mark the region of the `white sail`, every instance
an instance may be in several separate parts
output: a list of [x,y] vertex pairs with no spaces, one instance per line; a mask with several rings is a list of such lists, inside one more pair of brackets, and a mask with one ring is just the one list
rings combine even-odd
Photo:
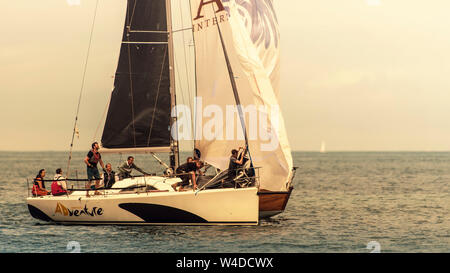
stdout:
[[[247,33],[246,36],[250,38],[256,52],[267,74],[271,81],[273,90],[278,99],[280,84],[280,36],[276,14],[274,10],[273,0],[223,0],[223,2],[227,11],[235,13],[240,20],[240,28],[245,29]],[[234,27],[232,31],[236,31]]]
[[[234,75],[242,107],[249,112],[245,119],[245,126],[249,140],[249,149],[254,166],[261,167],[260,174],[261,189],[275,191],[286,190],[293,166],[290,148],[287,138],[283,119],[274,87],[278,80],[273,81],[272,75],[277,75],[279,56],[276,52],[271,57],[262,53],[261,44],[268,48],[279,48],[279,38],[271,0],[258,1],[250,0],[245,1],[241,0],[220,1],[192,0],[191,5],[196,50],[197,84],[197,94],[201,99],[201,105],[197,106],[196,137],[196,146],[202,153],[202,159],[221,169],[227,169],[231,150],[245,145],[240,122],[238,118],[231,124],[229,118],[222,122],[213,122],[211,118],[205,118],[205,113],[211,112],[215,115],[226,115],[231,106],[236,105],[219,33],[219,25]],[[211,123],[215,124],[214,139],[210,134]],[[255,39],[254,31],[262,31],[259,38]],[[240,133],[241,138],[229,137]]]

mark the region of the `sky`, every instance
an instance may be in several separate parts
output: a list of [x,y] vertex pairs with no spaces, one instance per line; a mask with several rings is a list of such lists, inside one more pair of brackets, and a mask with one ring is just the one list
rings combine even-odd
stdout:
[[[445,0],[424,1],[420,0],[274,0],[281,36],[281,105],[292,150],[319,151],[322,142],[326,143],[326,151],[450,151],[450,146],[450,43],[450,22],[448,18],[449,2]],[[0,19],[0,65],[2,103],[0,110],[1,131],[0,138],[0,150],[29,151],[50,150],[69,151],[80,92],[95,6],[95,0],[80,0],[79,6],[76,0],[23,0],[3,1]],[[75,139],[74,150],[88,150],[91,142],[101,138],[102,124],[112,88],[122,33],[125,0],[100,0],[96,20],[80,108],[79,123],[80,139]],[[186,0],[173,0],[175,10],[179,4]]]

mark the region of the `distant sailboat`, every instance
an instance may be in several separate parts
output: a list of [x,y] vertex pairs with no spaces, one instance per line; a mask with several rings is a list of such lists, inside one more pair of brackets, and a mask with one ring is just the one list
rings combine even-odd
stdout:
[[322,141],[321,144],[320,153],[326,153],[326,145],[325,141]]

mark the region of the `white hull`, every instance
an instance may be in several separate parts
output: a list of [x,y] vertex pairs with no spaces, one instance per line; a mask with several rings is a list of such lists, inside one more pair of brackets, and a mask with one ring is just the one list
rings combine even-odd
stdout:
[[108,194],[86,197],[84,192],[76,192],[68,196],[55,196],[33,197],[27,198],[27,202],[31,215],[38,219],[65,224],[92,224],[99,225],[103,224],[142,225],[258,225],[258,202],[257,187],[252,188],[203,190],[196,194],[192,191],[181,192],[167,191],[132,193],[113,193],[113,188]]

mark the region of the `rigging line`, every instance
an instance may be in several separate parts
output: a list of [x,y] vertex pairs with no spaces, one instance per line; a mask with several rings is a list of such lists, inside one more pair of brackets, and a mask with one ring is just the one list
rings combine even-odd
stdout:
[[217,18],[217,14],[215,13],[214,12],[217,23],[218,21],[217,26],[221,43],[224,54],[225,60],[226,62],[230,80],[238,112],[241,123],[242,128],[244,135],[246,147],[247,152],[248,152],[251,164],[253,164],[251,154],[250,154],[248,138],[245,122],[245,118],[243,112],[242,105],[240,101],[240,98],[238,93],[237,86],[231,64],[223,37],[220,26],[220,23]]
[[[176,69],[176,74],[178,81],[181,84],[177,85],[177,88],[179,88],[179,92],[177,92],[181,94],[182,99],[181,99],[184,104],[188,104],[189,108],[191,112],[191,117],[192,119],[192,111],[193,111],[192,107],[192,103],[190,97],[186,100],[185,95],[189,95],[188,96],[191,94],[185,94],[184,88],[182,84],[182,77],[180,72],[178,60],[176,60],[174,61]],[[191,119],[191,124],[192,124],[192,120]]]
[[[189,99],[189,97],[186,101],[185,95],[190,95],[186,93],[183,86],[182,81],[181,69],[179,69],[180,65],[179,64],[179,60],[176,58],[174,58],[175,72],[175,76],[177,77],[178,81],[181,84],[176,85],[177,89],[176,92],[180,94],[181,94],[181,102],[186,105],[187,104],[188,104],[192,112],[192,107],[191,102]],[[181,4],[180,6],[180,11],[181,9]],[[174,33],[173,30],[172,33]],[[178,117],[178,112],[177,115]]]
[[[134,1],[133,10],[127,26],[126,28],[127,32],[127,41],[128,41],[127,46],[128,58],[129,72],[130,88],[131,104],[133,135],[133,139],[135,149],[136,147],[136,139],[135,118],[134,105],[133,86],[132,73],[131,56],[131,52],[130,35],[129,34],[131,30],[131,26],[135,11],[137,2],[137,0]],[[129,9],[127,9],[128,11],[128,17],[129,15]]]
[[183,103],[187,103],[186,102],[184,95],[184,90],[182,84],[181,86],[181,77],[179,71],[180,71],[179,67],[178,60],[174,60],[176,71],[175,75],[177,76],[178,82],[180,82],[179,86],[178,84],[177,87],[178,90],[179,88],[179,92],[181,95],[181,100]]
[[87,68],[90,52],[92,41],[93,33],[95,25],[96,18],[98,7],[99,0],[96,0],[96,3],[90,33],[89,43],[88,45],[87,54],[84,66],[84,69],[79,97],[78,102],[76,114],[73,131],[72,138],[70,146],[70,149],[68,162],[66,174],[68,178],[70,174],[69,172],[70,170],[70,164],[72,157],[73,146],[75,133],[76,133],[76,129],[77,125],[79,112],[81,103],[81,100],[84,88],[86,75]]
[[126,13],[127,11],[126,22],[126,27],[125,25],[126,29],[129,25],[130,27],[130,1],[127,1],[127,8]]
[[[166,0],[166,21],[168,34],[168,38],[169,44],[168,43],[169,65],[169,75],[171,84],[169,88],[170,92],[170,101],[171,105],[170,109],[176,109],[177,102],[176,97],[176,87],[174,57],[175,57],[174,44],[173,26],[172,13],[172,5],[171,0]],[[170,130],[171,138],[170,136],[171,149],[171,153],[170,157],[174,159],[174,168],[177,168],[179,164],[179,150],[178,131],[176,127],[174,128],[173,124],[177,124],[177,115],[174,117],[170,117],[170,124],[172,128]],[[175,133],[175,137],[173,136]]]
[[[197,87],[198,87],[197,76],[197,62],[195,41],[194,28],[192,28],[192,39],[193,43],[194,61],[194,108],[196,109],[192,109],[193,113],[193,126],[194,138],[193,136],[194,142],[194,149],[196,145],[197,133],[197,108],[198,106],[195,99],[197,96],[198,92]],[[191,10],[189,13],[190,17],[190,21],[192,22],[192,17]],[[189,0],[189,9],[192,5],[191,0]]]
[[[189,98],[189,102],[192,97],[192,95],[190,85],[190,78],[188,66],[186,48],[186,44],[185,33],[183,30],[182,35],[183,41],[183,45],[185,64],[185,73],[187,78],[188,92]],[[181,21],[182,25],[184,23],[183,12],[180,4],[180,13]],[[191,124],[193,120],[193,118],[192,111],[191,109]],[[189,104],[192,110],[192,105],[189,103]]]
[[[179,88],[179,92],[181,95],[181,101],[184,103],[186,103],[185,94],[183,93],[185,93],[181,84],[181,77],[179,71],[180,71],[179,67],[178,62],[177,60],[174,61],[176,69],[176,73],[175,74],[177,78],[180,83],[178,86],[177,84],[177,88]],[[177,114],[178,116],[178,113]],[[178,127],[178,124],[177,125]]]
[[157,104],[159,96],[162,79],[166,62],[166,57],[168,53],[168,45],[165,49],[164,56],[161,69],[160,78],[158,84],[157,94],[156,95],[154,107],[152,118],[150,126],[150,129],[147,142],[147,146],[151,145],[150,144],[150,140],[154,122],[156,110],[157,108]]
[[128,29],[129,33],[131,30],[131,26],[134,16],[136,8],[136,4],[138,0],[135,0],[134,3],[132,14],[130,20],[129,19]]
[[[95,141],[96,137],[101,125],[105,119],[105,118],[108,108],[111,99],[109,99],[106,104],[103,114],[100,120],[94,135],[93,137],[93,141]],[[112,97],[112,92],[111,95]]]
[[174,33],[183,32],[188,30],[192,31],[193,28],[192,27],[189,27],[185,28],[174,30],[171,32]]
[[133,86],[132,72],[131,61],[131,53],[130,44],[128,44],[127,47],[128,55],[129,73],[130,87],[131,105],[132,118],[133,136],[134,146],[136,149],[136,139],[135,120],[134,105]]

